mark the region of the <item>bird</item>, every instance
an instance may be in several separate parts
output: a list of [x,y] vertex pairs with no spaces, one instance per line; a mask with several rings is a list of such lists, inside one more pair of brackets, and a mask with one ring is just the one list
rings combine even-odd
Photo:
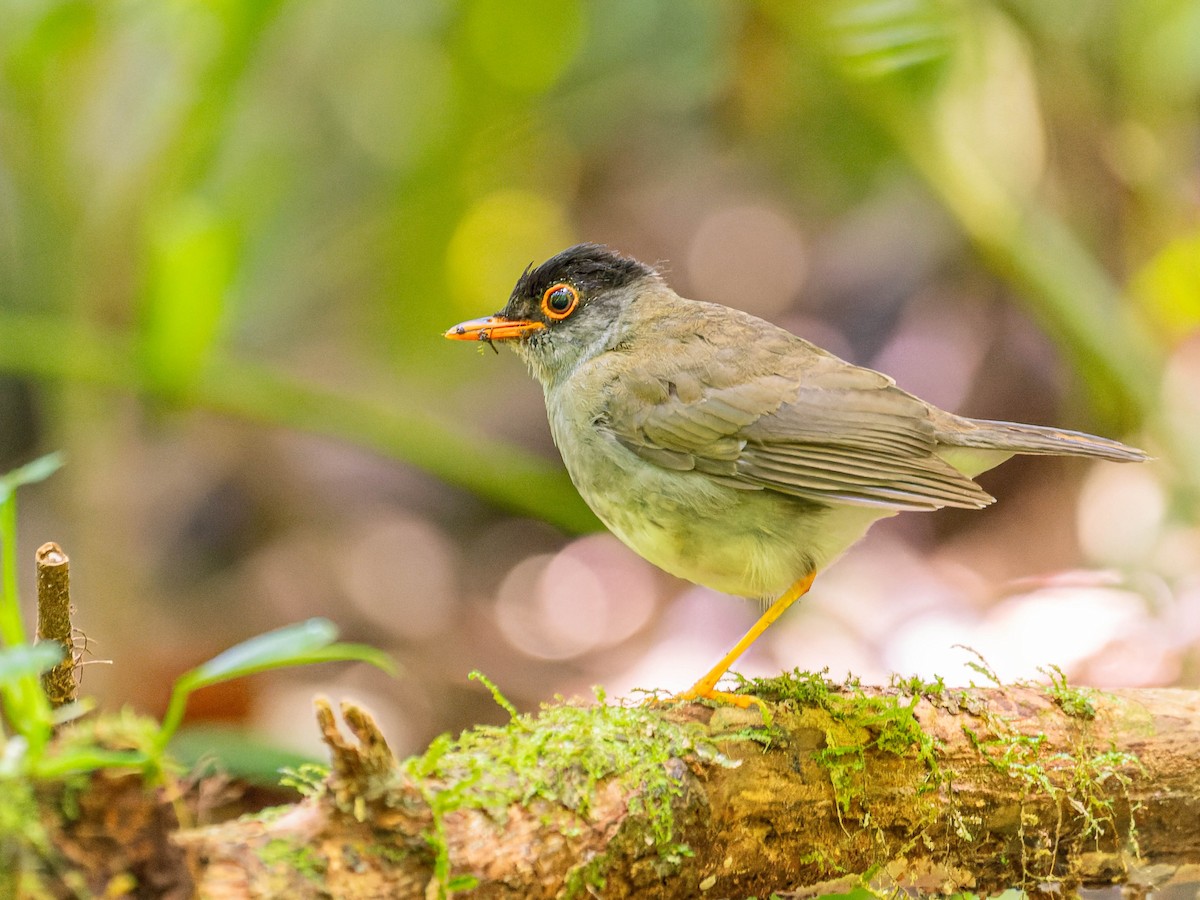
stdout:
[[995,499],[972,479],[1017,454],[1081,456],[1120,462],[1144,462],[1148,454],[1112,439],[1052,427],[968,418],[947,412],[899,388],[890,376],[853,364],[759,317],[727,306],[683,298],[672,289],[659,269],[595,243],[581,243],[523,271],[502,311],[452,326],[443,337],[510,347],[542,386],[551,434],[575,488],[605,526],[636,553],[672,575],[725,593],[769,602],[759,619],[722,659],[677,698],[749,705],[749,697],[716,689],[721,679],[757,638],[812,586],[815,577],[858,541],[875,521],[906,511],[985,507]]

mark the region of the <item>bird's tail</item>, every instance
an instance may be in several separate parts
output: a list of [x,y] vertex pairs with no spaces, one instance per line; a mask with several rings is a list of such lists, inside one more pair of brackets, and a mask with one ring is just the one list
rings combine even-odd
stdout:
[[1140,462],[1150,458],[1145,452],[1117,441],[1085,433],[1050,427],[998,421],[973,419],[958,419],[971,427],[938,435],[939,443],[962,447],[983,448],[1018,454],[1064,455],[1092,457],[1121,462]]

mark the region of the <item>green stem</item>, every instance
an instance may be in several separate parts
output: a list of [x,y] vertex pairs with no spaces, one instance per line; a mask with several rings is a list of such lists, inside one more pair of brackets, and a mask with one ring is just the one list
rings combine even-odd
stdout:
[[157,761],[161,761],[167,745],[177,731],[183,720],[188,700],[192,691],[192,686],[185,676],[175,683],[171,694],[152,748],[152,755]]
[[0,637],[6,646],[15,646],[26,641],[18,595],[16,561],[16,490],[11,490],[0,506],[0,592]]
[[1155,406],[1163,362],[1161,350],[1147,326],[1123,298],[1119,288],[1064,222],[1035,200],[1014,198],[1003,185],[959,158],[940,141],[929,111],[886,80],[859,81],[836,66],[849,99],[888,137],[973,242],[985,260],[1019,289],[1018,297],[1084,374],[1099,415],[1126,428],[1142,423]]
[[1177,496],[1190,507],[1200,496],[1200,476],[1194,475],[1197,448],[1190,436],[1163,416],[1156,414],[1165,359],[1162,345],[1113,280],[1066,223],[1033,199],[1017,200],[1000,184],[960,161],[939,141],[928,112],[893,87],[877,81],[862,83],[842,73],[847,95],[893,142],[972,241],[986,262],[1018,289],[1017,297],[1068,357],[1086,385],[1094,412],[1112,427],[1123,431],[1142,426],[1151,436],[1154,449],[1175,466],[1171,477]]
[[467,433],[430,414],[343,393],[225,356],[215,355],[197,380],[181,393],[158,384],[136,365],[133,343],[127,336],[75,327],[66,333],[53,318],[0,313],[0,371],[121,390],[265,423],[348,440],[409,463],[516,513],[539,517],[570,533],[593,531],[599,526],[559,466],[507,444]]
[[1098,376],[1092,386],[1092,401],[1101,414],[1126,426],[1143,420],[1155,405],[1163,362],[1161,351],[1148,328],[1123,299],[1121,291],[1065,223],[1034,201],[1021,203],[1006,194],[1000,185],[984,183],[966,171],[929,137],[929,122],[918,128],[901,124],[904,114],[877,112],[876,119],[885,125],[906,157],[944,207],[953,215],[990,265],[1018,287],[1025,305],[1073,359],[1078,370]]

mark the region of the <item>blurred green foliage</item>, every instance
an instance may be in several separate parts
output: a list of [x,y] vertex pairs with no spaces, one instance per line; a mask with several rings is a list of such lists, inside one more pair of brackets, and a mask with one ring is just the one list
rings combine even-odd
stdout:
[[499,308],[520,269],[589,234],[589,223],[620,216],[615,194],[655,173],[684,171],[700,149],[734,161],[801,214],[818,219],[850,209],[896,169],[911,171],[1082,372],[1098,415],[1114,426],[1131,427],[1151,413],[1165,351],[1199,323],[1194,144],[1200,76],[1200,5],[1191,0],[1057,5],[1025,0],[846,0],[737,2],[505,0],[321,0],[317,2],[21,0],[0,5],[0,370],[74,385],[89,383],[345,437],[405,459],[502,504],[577,530],[593,522],[554,462],[482,438],[446,415],[443,398],[479,372],[472,355],[443,347],[437,336],[449,323]]

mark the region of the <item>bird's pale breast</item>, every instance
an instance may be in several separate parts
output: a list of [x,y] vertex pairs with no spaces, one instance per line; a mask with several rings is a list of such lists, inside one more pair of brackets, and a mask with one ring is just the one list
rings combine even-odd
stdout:
[[[872,522],[895,513],[889,509],[824,505],[768,490],[743,490],[724,485],[701,473],[669,470],[643,460],[595,425],[591,407],[577,402],[579,396],[603,396],[592,387],[574,383],[575,377],[545,393],[552,433],[572,479],[581,495],[605,525],[635,552],[671,574],[726,593],[755,598],[774,598],[812,570],[825,567],[863,535]],[[577,399],[572,405],[560,402],[570,391]]]

